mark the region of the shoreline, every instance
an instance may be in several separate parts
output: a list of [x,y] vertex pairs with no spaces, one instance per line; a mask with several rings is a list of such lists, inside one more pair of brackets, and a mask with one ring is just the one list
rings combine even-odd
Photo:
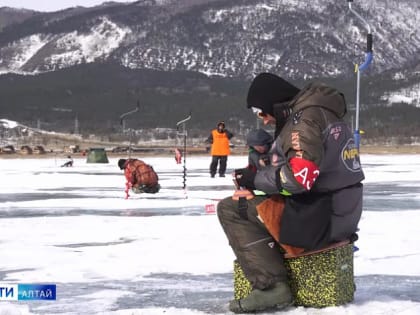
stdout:
[[[373,145],[362,145],[360,149],[360,154],[393,154],[397,155],[408,154],[420,154],[420,145],[403,145],[399,146]],[[64,158],[69,155],[77,159],[84,158],[88,155],[81,152],[73,153],[69,153],[61,151],[57,152],[48,152],[41,154],[23,154],[18,152],[12,153],[0,153],[0,159],[28,159],[51,158]],[[174,149],[171,147],[155,147],[143,152],[132,152],[131,155],[133,158],[138,157],[148,157],[152,156],[167,157],[174,157]],[[187,148],[187,156],[210,156],[210,153],[206,152],[204,148]],[[248,154],[246,147],[238,147],[233,149],[231,155],[235,156]],[[114,153],[107,151],[107,156],[113,158],[127,158],[128,154],[127,152]]]
[[384,145],[361,145],[360,149],[360,153],[361,155],[366,154],[420,154],[420,145],[388,145],[390,146]]

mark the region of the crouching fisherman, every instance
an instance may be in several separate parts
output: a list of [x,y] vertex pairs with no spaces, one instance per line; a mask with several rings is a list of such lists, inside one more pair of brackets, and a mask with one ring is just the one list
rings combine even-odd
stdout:
[[71,156],[69,156],[71,155],[67,156],[67,159],[65,163],[60,166],[62,167],[72,167],[73,165],[73,160]]
[[125,191],[126,195],[126,200],[129,196],[129,192],[130,188],[134,193],[156,193],[160,191],[160,186],[158,182],[159,179],[157,174],[154,170],[153,167],[138,159],[119,159],[118,165],[121,170],[124,170],[124,174],[126,179],[126,187]]

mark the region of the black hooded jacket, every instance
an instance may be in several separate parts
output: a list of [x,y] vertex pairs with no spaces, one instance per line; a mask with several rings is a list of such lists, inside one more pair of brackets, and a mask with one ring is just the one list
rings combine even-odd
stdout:
[[[300,247],[313,249],[321,247],[330,242],[343,240],[348,238],[356,231],[362,209],[362,186],[360,182],[365,178],[360,163],[359,153],[355,145],[352,133],[346,123],[342,119],[346,112],[346,105],[343,95],[333,88],[320,83],[313,83],[302,89],[290,103],[292,112],[281,130],[276,130],[277,136],[274,149],[277,154],[283,154],[286,162],[276,169],[268,168],[258,172],[255,181],[256,188],[267,193],[275,193],[280,191],[291,196],[286,199],[286,206],[282,222],[280,240],[284,243]],[[298,173],[293,166],[301,162],[306,163],[311,166],[303,169]],[[276,116],[276,104],[273,111]]]

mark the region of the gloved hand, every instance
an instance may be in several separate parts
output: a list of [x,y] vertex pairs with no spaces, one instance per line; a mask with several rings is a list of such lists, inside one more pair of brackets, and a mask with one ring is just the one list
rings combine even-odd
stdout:
[[248,168],[244,168],[242,169],[236,169],[234,173],[235,178],[239,186],[242,187],[253,190],[255,189],[254,181],[256,174],[257,173]]
[[239,190],[235,190],[234,194],[232,195],[232,199],[236,201],[237,201],[242,197],[246,199],[247,200],[253,199],[254,197],[254,193],[247,189],[241,189]]

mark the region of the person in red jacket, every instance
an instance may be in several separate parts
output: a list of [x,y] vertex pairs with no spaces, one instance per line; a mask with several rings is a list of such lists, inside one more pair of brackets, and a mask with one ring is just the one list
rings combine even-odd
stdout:
[[129,196],[128,192],[130,187],[134,193],[156,193],[160,190],[160,186],[158,182],[159,179],[158,176],[154,170],[153,167],[140,160],[136,159],[119,159],[118,163],[119,169],[124,170],[124,174],[127,179],[125,193],[126,191],[126,200]]
[[206,141],[206,142],[211,144],[211,149],[210,153],[212,157],[210,168],[210,173],[211,177],[215,177],[216,172],[219,164],[219,177],[225,177],[228,155],[230,155],[230,145],[229,141],[234,135],[229,131],[225,127],[225,123],[222,121],[217,124],[217,128],[212,130],[210,135]]

